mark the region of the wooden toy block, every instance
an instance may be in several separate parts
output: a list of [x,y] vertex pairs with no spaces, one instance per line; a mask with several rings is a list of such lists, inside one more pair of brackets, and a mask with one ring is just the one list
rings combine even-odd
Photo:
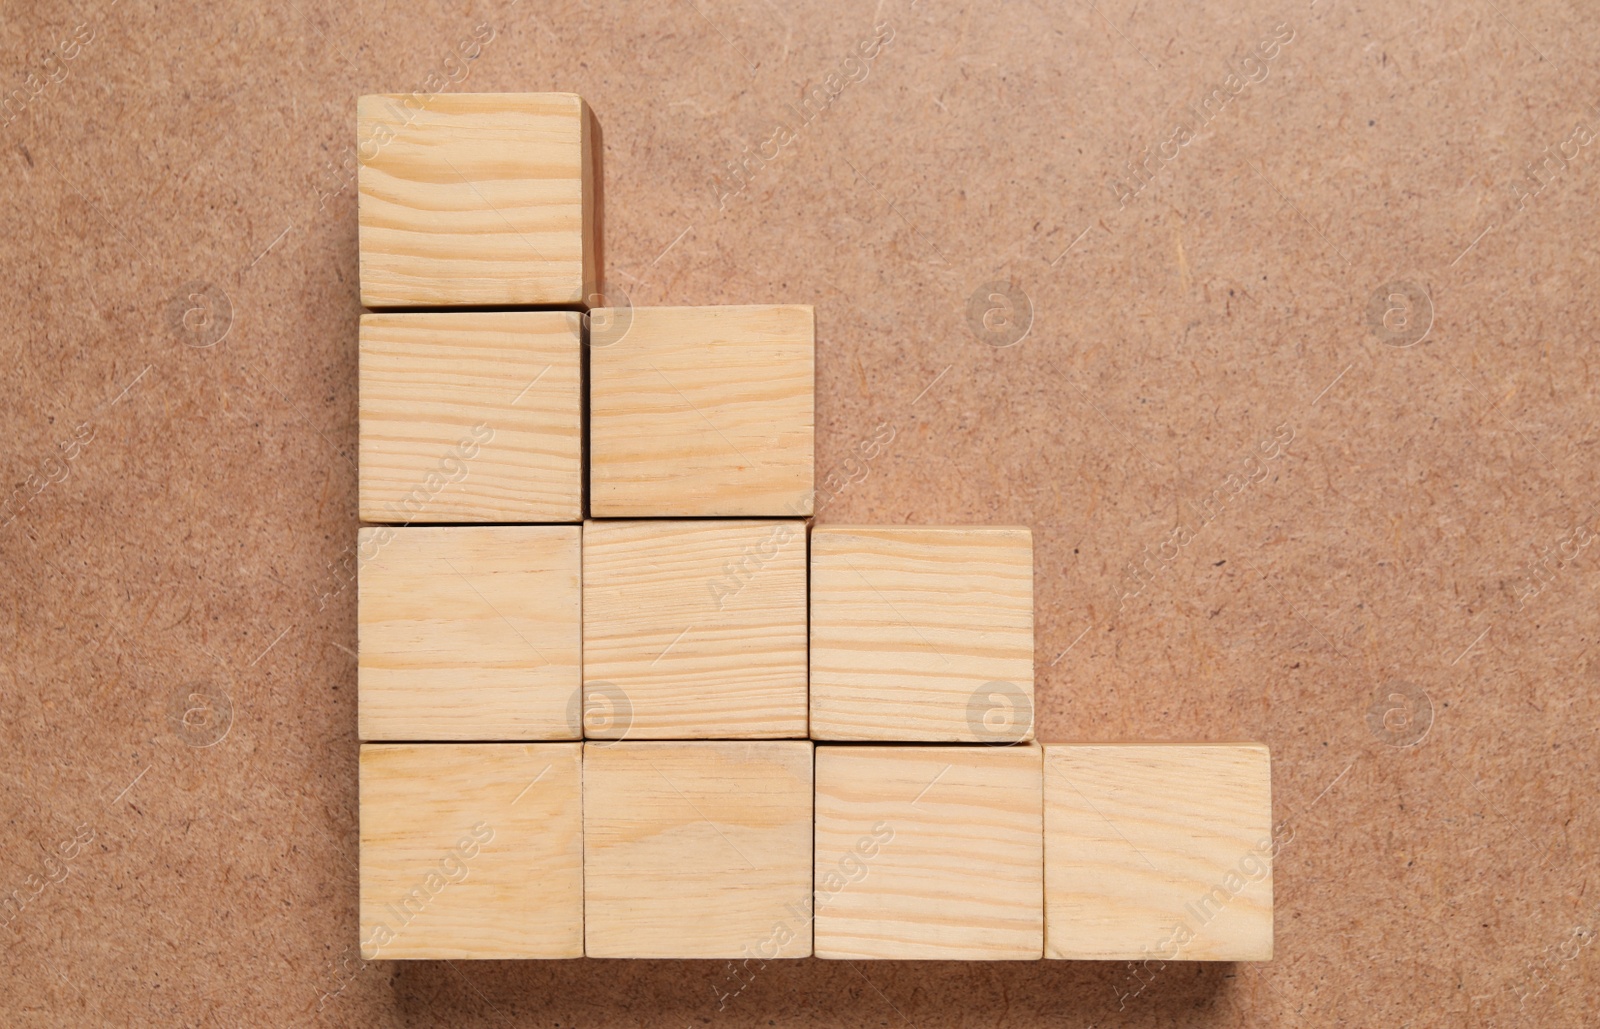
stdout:
[[1270,761],[1267,747],[1258,744],[1164,745],[1124,744],[1071,745],[1051,744],[1044,746],[1046,957],[1100,960],[1269,960],[1273,949],[1272,852]]
[[602,716],[585,720],[589,738],[672,739],[805,737],[807,733],[806,524],[802,520],[587,522],[583,542],[584,680],[591,706]]
[[581,679],[580,526],[381,527],[360,529],[358,557],[358,697],[360,737],[367,740],[543,740],[580,738],[578,702]]
[[812,513],[814,408],[814,317],[810,306],[735,306],[731,307],[596,309],[594,322],[611,328],[591,333],[590,456],[591,513],[596,517],[749,516],[808,516]]
[[818,745],[816,750],[815,951],[823,959],[1030,960],[1041,958],[1044,927],[1040,748],[1031,744],[1008,747]]
[[579,305],[596,289],[598,270],[591,113],[582,99],[572,94],[443,94],[424,99],[411,95],[364,95],[358,102],[359,269],[362,304],[369,307]]
[[360,320],[359,377],[359,515],[371,523],[577,522],[583,518],[581,316],[570,312],[367,313]]
[[808,741],[628,742],[585,745],[584,790],[585,933],[587,955],[608,958],[791,958],[811,955],[811,845],[813,798],[812,744]]
[[1033,607],[1031,534],[1027,528],[816,526],[811,537],[810,722],[813,739],[891,741],[1014,742],[1033,738]]
[[364,959],[487,959],[580,957],[583,952],[581,744],[363,744],[360,754],[360,947]]

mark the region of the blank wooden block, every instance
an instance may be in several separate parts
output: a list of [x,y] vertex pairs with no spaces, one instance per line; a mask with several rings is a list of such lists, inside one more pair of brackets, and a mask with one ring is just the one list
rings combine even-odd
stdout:
[[370,527],[360,530],[358,589],[358,680],[360,737],[369,740],[542,740],[579,738],[578,695],[581,679],[580,526],[463,526],[459,527]]
[[585,745],[584,792],[586,952],[591,957],[678,958],[803,957],[811,955],[810,895],[813,786],[812,745],[806,741],[756,742],[628,742]]
[[806,525],[803,521],[653,521],[588,522],[584,531],[584,679],[592,702],[606,717],[590,719],[585,729],[590,738],[670,739],[805,737],[807,732]]
[[576,522],[583,518],[581,316],[571,312],[368,313],[360,321],[359,384],[359,514],[363,521],[388,523],[533,522]]
[[596,331],[591,341],[590,444],[591,513],[596,517],[745,516],[806,516],[812,513],[814,406],[814,319],[810,306],[736,306],[732,307],[597,309],[595,319],[615,327],[609,332]]
[[571,94],[440,94],[424,100],[412,95],[364,96],[358,101],[359,221],[361,300],[367,307],[561,305],[583,304],[598,280],[590,112],[581,98]]
[[811,734],[814,739],[1003,742],[1033,738],[1033,609],[1031,532],[1025,528],[816,526],[811,537]]
[[582,956],[582,842],[581,743],[545,744],[368,744],[360,752],[360,928],[363,959],[464,959],[565,958]]
[[1041,753],[1034,744],[1009,747],[819,745],[816,750],[815,951],[822,958],[949,960],[1039,959],[1043,945],[1043,850],[1041,816]]
[[1272,849],[1270,762],[1267,747],[1258,744],[1166,745],[1049,745],[1045,746],[1046,957],[1103,960],[1269,960],[1273,952]]

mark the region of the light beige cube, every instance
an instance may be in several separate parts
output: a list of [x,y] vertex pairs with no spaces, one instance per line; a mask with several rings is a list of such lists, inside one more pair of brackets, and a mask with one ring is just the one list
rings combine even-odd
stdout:
[[367,744],[360,749],[360,926],[362,955],[365,960],[567,958],[583,955],[581,743],[549,744]]
[[585,304],[599,281],[593,149],[593,120],[585,101],[573,94],[442,94],[364,95],[358,103],[360,301],[367,307],[567,305]]
[[1000,743],[1027,740],[1033,737],[1033,596],[1031,532],[1024,527],[816,526],[811,537],[810,685],[812,738],[836,740]]
[[590,360],[590,466],[591,512],[595,517],[686,517],[807,516],[812,514],[814,445],[814,316],[810,306],[757,306],[597,309],[592,337]]
[[578,522],[583,516],[582,325],[578,313],[550,312],[412,312],[363,315],[360,322],[358,507],[361,520],[371,523]]
[[1046,957],[1097,960],[1264,961],[1273,954],[1272,818],[1269,752],[1260,744],[1051,744],[1044,746]]
[[1006,747],[819,745],[816,751],[817,786],[815,848],[816,955],[822,958],[920,960],[1029,960],[1040,958],[1043,944],[1043,857],[1040,749],[1032,744]]
[[812,744],[806,741],[722,741],[586,743],[584,790],[586,952],[590,957],[712,959],[805,957],[811,955],[811,842],[813,805]]
[[807,735],[806,523],[793,520],[648,520],[589,522],[584,529],[584,675],[592,712],[585,731],[590,738],[663,739],[746,738],[803,738]]
[[581,680],[581,526],[379,527],[360,529],[358,556],[358,730],[363,740],[551,740],[580,738],[579,695]]

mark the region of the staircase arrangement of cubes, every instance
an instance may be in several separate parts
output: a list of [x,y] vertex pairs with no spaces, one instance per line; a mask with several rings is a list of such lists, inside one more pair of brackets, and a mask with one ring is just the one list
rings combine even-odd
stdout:
[[600,292],[593,117],[580,97],[559,94],[364,96],[359,103],[360,339],[359,549],[360,935],[366,959],[548,958],[1265,960],[1272,955],[1272,838],[1269,756],[1261,744],[1041,743],[1034,740],[1033,556],[1030,530],[1013,527],[812,525],[815,324],[807,305],[591,309]]

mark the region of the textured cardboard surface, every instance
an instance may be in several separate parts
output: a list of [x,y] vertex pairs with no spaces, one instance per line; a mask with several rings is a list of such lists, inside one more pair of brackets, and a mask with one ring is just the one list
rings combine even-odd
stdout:
[[[0,19],[4,411],[0,558],[0,889],[27,901],[0,914],[3,1024],[595,1025],[1575,1025],[1595,1020],[1600,987],[1596,723],[1600,657],[1595,220],[1600,180],[1600,11],[1588,3],[1266,3],[833,6],[716,0],[620,7],[539,3],[155,6],[10,2]],[[1041,739],[1255,739],[1272,746],[1278,842],[1275,961],[1262,965],[593,962],[361,964],[357,951],[355,669],[356,97],[443,88],[578,91],[604,130],[606,262],[636,304],[816,304],[820,521],[1029,524],[1036,544],[1038,724]],[[1028,298],[1031,330],[1013,346],[1001,302],[1011,289]],[[1433,316],[1420,343],[1401,320],[1426,289]],[[1218,88],[1228,93],[1213,117],[1193,109]]]

